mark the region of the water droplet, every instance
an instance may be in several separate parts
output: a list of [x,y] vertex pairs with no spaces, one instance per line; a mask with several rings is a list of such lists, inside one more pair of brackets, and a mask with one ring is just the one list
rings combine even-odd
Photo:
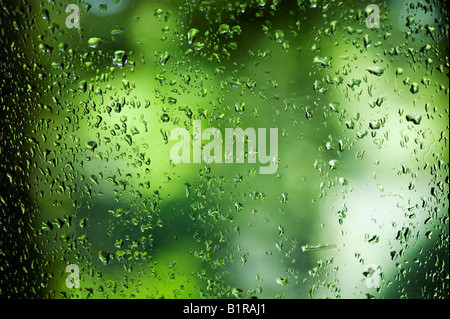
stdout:
[[124,32],[124,29],[122,28],[116,28],[112,30],[111,31],[110,33],[112,36],[120,34]]
[[282,286],[286,286],[288,283],[288,282],[287,278],[282,277],[278,277],[276,280],[276,282]]
[[196,37],[199,32],[199,30],[195,28],[193,28],[189,30],[187,36],[187,42],[190,44],[192,44],[194,41]]
[[111,256],[109,252],[105,251],[99,251],[98,256],[99,260],[105,265],[109,264]]
[[327,69],[331,68],[331,63],[332,57],[328,56],[323,57],[321,56],[316,56],[313,61],[315,64],[323,66],[326,70]]
[[337,246],[333,244],[319,244],[315,245],[307,244],[301,247],[303,252],[319,251],[324,250],[332,249],[337,248]]
[[383,67],[377,66],[370,66],[372,67],[368,67],[367,69],[370,73],[375,75],[380,76],[384,73],[385,69]]
[[378,235],[374,235],[368,239],[368,243],[373,244],[378,243],[379,241],[379,237]]
[[411,90],[410,88],[411,93],[415,94],[419,92],[419,87],[418,83],[415,82],[411,84]]
[[233,33],[233,29],[229,27],[231,26],[227,24],[222,24],[219,26],[219,30],[218,30],[220,34],[229,35],[227,36],[232,36]]
[[423,117],[419,114],[412,113],[407,115],[406,116],[407,121],[414,123],[415,125],[419,125],[421,122],[422,118]]
[[281,43],[279,42],[283,42],[285,36],[283,31],[278,29],[279,30],[275,30],[275,41]]
[[91,150],[95,150],[96,147],[97,149],[97,143],[94,141],[89,141],[86,143],[86,147]]
[[86,92],[87,88],[87,82],[85,80],[81,80],[78,86],[78,88],[79,92],[83,93]]
[[164,122],[168,122],[170,119],[169,115],[166,113],[165,113],[161,115],[161,120]]
[[102,39],[98,37],[93,37],[89,39],[87,43],[88,43],[88,46],[92,48],[97,48],[100,44],[101,46],[102,40]]
[[329,161],[329,166],[331,170],[336,169],[339,165],[339,161],[335,159]]
[[369,124],[370,129],[375,130],[377,130],[381,128],[381,122],[380,120],[376,120],[374,121],[370,121]]
[[241,101],[239,101],[235,103],[235,109],[236,113],[241,114],[245,111],[245,102]]
[[113,64],[117,66],[122,67],[126,64],[127,60],[127,56],[124,50],[118,50],[114,52]]
[[408,27],[414,24],[414,20],[415,21],[413,16],[410,15],[406,17],[407,23],[406,21],[406,26],[408,26]]
[[354,121],[350,119],[351,120],[346,121],[345,123],[348,129],[354,129],[356,124],[355,123]]
[[160,55],[160,63],[161,65],[165,65],[169,59],[170,57],[170,55],[168,51],[166,51]]

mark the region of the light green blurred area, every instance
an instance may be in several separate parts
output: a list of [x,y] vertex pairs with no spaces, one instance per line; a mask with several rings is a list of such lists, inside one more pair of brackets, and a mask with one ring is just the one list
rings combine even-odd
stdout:
[[[43,232],[36,238],[48,273],[53,274],[42,291],[46,298],[250,298],[428,298],[433,295],[448,296],[448,50],[448,22],[443,32],[434,19],[445,20],[437,5],[432,12],[408,8],[410,1],[382,2],[381,29],[365,27],[365,1],[319,2],[315,9],[307,2],[249,1],[246,6],[226,1],[191,2],[188,6],[182,1],[121,1],[117,4],[109,0],[107,10],[97,7],[106,1],[92,1],[89,11],[81,4],[80,29],[65,29],[64,1],[59,5],[43,4],[50,14],[50,23],[37,18],[31,42],[56,46],[51,53],[38,52],[36,58],[48,76],[38,84],[44,106],[30,113],[32,124],[24,130],[40,142],[32,160],[37,165],[29,174],[29,195],[40,211],[33,224]],[[167,141],[173,128],[186,127],[192,135],[192,120],[202,118],[202,128],[278,128],[279,169],[275,175],[259,175],[259,164],[173,164],[168,156],[175,141]],[[70,289],[65,286],[67,263],[81,266],[81,289]],[[364,273],[369,265],[378,265],[382,272],[381,288],[368,288]],[[124,67],[113,66],[114,51],[125,50],[128,60]],[[70,225],[50,230],[42,224],[70,216]],[[435,25],[435,33],[414,32],[419,24]],[[421,122],[417,125],[405,119],[408,114],[421,114]],[[329,69],[314,62],[316,58],[331,57]],[[187,33],[194,28],[200,30],[192,44],[187,42]],[[105,265],[99,258],[99,251],[111,253],[111,261]],[[95,36],[103,40],[97,48],[90,48],[87,41]],[[366,69],[375,65],[385,69],[379,77]],[[306,245],[329,245],[327,249],[303,250]],[[415,17],[415,28],[404,25],[409,14]],[[235,111],[235,103],[246,103],[242,115]],[[410,91],[412,83],[420,85],[418,94]],[[79,92],[80,81],[86,81],[86,92]],[[64,52],[55,48],[60,42],[66,44]],[[58,23],[60,29],[52,32],[51,23]],[[379,128],[371,128],[371,121],[379,121]],[[162,120],[163,113],[171,117],[167,123]],[[433,49],[422,51],[427,43]],[[39,12],[38,3],[30,5]],[[88,142],[97,146],[89,150]],[[371,41],[365,48],[365,37]]]

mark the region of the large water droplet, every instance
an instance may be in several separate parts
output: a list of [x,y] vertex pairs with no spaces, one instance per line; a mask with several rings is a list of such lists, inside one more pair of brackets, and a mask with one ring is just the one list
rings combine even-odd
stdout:
[[93,37],[87,40],[89,41],[87,42],[88,46],[92,48],[96,48],[101,45],[102,41],[102,39],[98,37]]
[[414,123],[415,125],[419,125],[421,123],[422,117],[420,114],[412,113],[407,115],[406,116],[407,121]]
[[118,50],[114,52],[113,64],[117,66],[122,67],[126,64],[127,60],[127,56],[124,50]]

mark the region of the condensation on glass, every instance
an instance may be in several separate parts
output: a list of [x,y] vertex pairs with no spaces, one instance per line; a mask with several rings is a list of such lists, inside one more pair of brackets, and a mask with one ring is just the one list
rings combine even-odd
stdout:
[[448,14],[443,1],[383,1],[373,4],[356,1],[210,1],[66,0],[62,1],[2,1],[1,20],[0,213],[0,297],[5,298],[449,298],[449,154]]

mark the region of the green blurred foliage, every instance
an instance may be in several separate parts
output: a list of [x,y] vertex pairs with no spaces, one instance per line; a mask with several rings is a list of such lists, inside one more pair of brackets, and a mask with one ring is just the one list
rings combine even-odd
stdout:
[[[24,203],[30,236],[29,244],[33,249],[35,287],[16,287],[16,294],[54,298],[308,298],[448,298],[448,18],[442,2],[384,1],[380,6],[381,28],[366,28],[366,1],[122,1],[90,1],[76,3],[81,7],[80,29],[66,29],[65,0],[58,3],[31,1],[9,6],[3,14],[11,23],[1,28],[15,34],[1,40],[8,55],[0,70],[17,86],[9,91],[5,80],[0,88],[6,116],[1,125],[9,138],[2,139],[2,171],[12,184],[24,181],[27,191],[0,193],[4,207],[2,248],[20,236],[9,230],[17,220],[6,220],[6,211],[16,212],[20,207],[6,204],[14,200]],[[192,120],[201,119],[203,128],[279,128],[279,168],[275,175],[259,175],[258,164],[173,164],[168,156],[175,141],[168,141],[172,128],[185,127],[192,133]],[[81,266],[81,289],[65,287],[67,263]],[[368,265],[380,265],[383,280],[379,289],[366,286]],[[12,295],[11,269],[2,281],[2,295]],[[12,253],[18,266],[22,248]],[[20,169],[10,169],[12,162],[17,162]],[[5,64],[16,65],[17,74]]]

